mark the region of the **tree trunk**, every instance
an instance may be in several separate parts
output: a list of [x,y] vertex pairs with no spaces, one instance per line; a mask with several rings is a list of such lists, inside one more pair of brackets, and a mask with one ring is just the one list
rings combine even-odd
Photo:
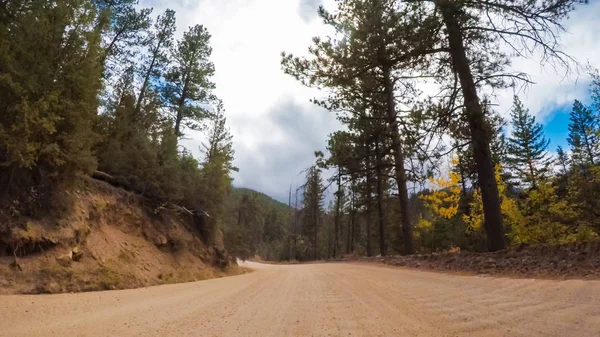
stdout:
[[292,203],[292,187],[290,183],[288,202],[288,211],[289,209],[288,219],[290,227],[289,229],[290,231],[290,235],[288,235],[288,260],[292,260],[292,239],[294,232],[293,224]]
[[314,260],[317,260],[318,258],[317,254],[318,248],[318,209],[315,209],[314,216],[313,214],[314,218],[313,220],[315,225],[314,242]]
[[186,74],[186,78],[184,81],[184,87],[183,87],[181,96],[178,103],[178,106],[176,118],[175,128],[174,132],[177,137],[181,137],[182,136],[181,129],[181,123],[183,119],[183,113],[184,109],[185,101],[187,97],[187,93],[189,82],[188,77]]
[[350,244],[350,252],[354,254],[356,235],[357,237],[356,226],[356,215],[354,211],[352,211],[351,216],[351,226],[352,234]]
[[180,110],[178,109],[177,115],[176,117],[174,133],[175,133],[176,137],[180,137],[180,130],[182,118]]
[[391,79],[391,70],[389,66],[384,66],[383,69],[385,94],[387,102],[386,107],[386,111],[391,131],[391,135],[395,165],[396,180],[398,187],[399,200],[401,215],[401,222],[405,254],[414,254],[413,235],[413,228],[410,220],[409,205],[409,199],[408,195],[406,174],[404,164],[404,156],[399,135],[399,129],[397,121],[393,83]]
[[145,90],[146,92],[149,82],[150,76],[152,72],[155,62],[157,54],[155,52],[152,59],[150,66],[147,71],[144,77],[144,80],[137,99],[135,109],[135,116],[137,117],[139,114],[141,107],[141,103],[145,95]]
[[382,186],[381,157],[379,149],[379,138],[376,141],[375,149],[377,161],[376,164],[376,188],[378,212],[378,216],[380,237],[380,253],[382,257],[386,255],[385,225],[385,215],[383,209],[383,190]]
[[484,215],[484,225],[487,235],[488,247],[489,251],[497,251],[505,248],[504,228],[503,228],[499,194],[495,176],[494,167],[489,144],[491,140],[487,130],[485,117],[480,104],[463,41],[462,33],[456,18],[458,12],[453,3],[448,0],[437,0],[447,30],[448,40],[454,70],[458,75],[463,94],[467,117],[471,134],[474,158],[476,163],[478,178],[482,196]]
[[141,108],[141,103],[145,95],[145,93],[149,84],[150,76],[153,70],[161,46],[164,41],[162,39],[157,41],[157,44],[152,53],[152,60],[150,65],[145,75],[144,80],[137,100],[135,110],[137,116]]
[[294,244],[293,247],[293,253],[295,259],[297,256],[297,236],[298,230],[297,226],[298,220],[297,222],[298,212],[298,190],[297,188],[295,192],[294,211],[293,209],[294,214],[293,221],[293,234],[294,232],[293,239]]
[[593,152],[592,151],[589,143],[589,139],[587,135],[586,135],[584,139],[585,140],[586,150],[589,157],[590,162],[593,167],[595,165],[594,156]]
[[123,34],[124,30],[119,30],[115,35],[111,41],[102,54],[100,62],[102,64],[103,70],[103,77],[105,74],[104,75],[105,68],[105,64],[108,57],[111,53],[114,46],[122,34]]
[[537,184],[535,176],[535,171],[533,166],[532,161],[533,160],[529,159],[528,164],[531,178],[532,188],[535,189],[537,188]]
[[333,237],[332,233],[332,229],[331,222],[327,230],[328,251],[327,255],[329,259],[330,258],[332,257],[332,241]]
[[352,232],[351,228],[352,222],[352,217],[350,212],[349,215],[347,226],[347,231],[346,250],[346,254],[350,254],[351,253],[350,244]]
[[340,226],[340,213],[342,192],[341,189],[341,178],[340,169],[338,165],[337,188],[337,192],[336,207],[334,221],[334,236],[333,257],[337,257],[340,252],[339,242]]
[[366,143],[367,152],[366,163],[366,207],[365,211],[366,225],[366,246],[367,256],[372,256],[371,235],[371,228],[372,202],[371,198],[372,194],[371,187],[372,180],[369,170],[371,164],[371,160],[370,145],[368,141]]
[[[354,253],[354,243],[356,235],[356,227],[355,229],[356,221],[356,217],[355,204],[354,206],[355,199],[354,192],[352,192],[351,202],[350,219],[350,228],[351,232],[350,237],[350,253]],[[354,181],[353,179],[352,186],[352,191],[354,191]]]

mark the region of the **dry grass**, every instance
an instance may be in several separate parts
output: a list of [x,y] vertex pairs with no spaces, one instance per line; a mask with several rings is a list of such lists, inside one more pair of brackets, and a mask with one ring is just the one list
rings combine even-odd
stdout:
[[25,277],[32,282],[29,289],[23,289],[22,292],[36,294],[49,294],[69,292],[95,291],[106,290],[130,288],[139,284],[135,278],[126,277],[119,271],[113,268],[105,266],[101,266],[91,270],[74,270],[70,268],[66,268],[56,264],[50,264],[45,266],[36,272],[29,272]]

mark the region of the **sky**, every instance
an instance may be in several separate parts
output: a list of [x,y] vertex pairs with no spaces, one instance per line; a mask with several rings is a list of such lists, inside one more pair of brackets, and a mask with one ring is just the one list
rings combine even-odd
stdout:
[[[234,165],[241,170],[234,174],[234,186],[251,188],[267,194],[283,202],[287,202],[289,187],[302,184],[304,176],[303,170],[314,163],[314,150],[324,150],[328,134],[342,127],[333,114],[312,104],[309,99],[322,95],[313,89],[306,88],[280,69],[281,51],[301,56],[305,55],[313,37],[327,34],[326,28],[316,16],[319,4],[332,9],[333,0],[140,0],[140,6],[153,7],[155,16],[168,8],[176,10],[178,39],[189,26],[203,24],[211,34],[212,57],[216,70],[213,80],[216,84],[216,95],[224,101],[227,119],[233,137],[235,153]],[[546,134],[551,140],[550,148],[553,152],[558,144],[567,147],[566,138],[569,110],[575,98],[589,104],[588,79],[586,72],[575,72],[566,77],[563,69],[540,64],[539,60],[514,59],[512,69],[527,72],[535,83],[517,92],[523,103],[545,127]],[[581,63],[600,68],[600,1],[592,0],[589,5],[579,7],[564,24],[568,32],[561,36],[562,48]],[[498,112],[508,117],[514,92],[506,90],[498,93],[496,100]],[[201,156],[200,147],[203,137],[201,133],[188,132],[183,144],[197,156]]]

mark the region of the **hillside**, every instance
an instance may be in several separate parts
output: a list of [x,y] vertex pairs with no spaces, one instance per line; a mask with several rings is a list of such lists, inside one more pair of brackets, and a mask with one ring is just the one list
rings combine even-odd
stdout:
[[282,212],[289,212],[289,206],[271,197],[266,194],[252,189],[246,188],[238,188],[234,187],[230,192],[226,202],[228,207],[233,207],[238,204],[244,196],[255,196],[258,202],[266,208],[275,209]]
[[220,227],[223,231],[225,239],[225,245],[232,254],[241,258],[246,258],[257,255],[265,259],[280,259],[285,258],[286,246],[286,240],[289,236],[290,226],[290,217],[292,210],[289,206],[274,199],[263,193],[247,188],[233,188],[230,192],[226,201],[224,214]]
[[218,230],[213,245],[207,246],[202,239],[202,220],[173,207],[152,207],[144,198],[100,181],[84,178],[79,187],[62,196],[72,198],[72,205],[62,214],[56,211],[36,217],[0,212],[0,293],[56,293],[129,288],[206,279],[241,272],[224,247],[222,233]]

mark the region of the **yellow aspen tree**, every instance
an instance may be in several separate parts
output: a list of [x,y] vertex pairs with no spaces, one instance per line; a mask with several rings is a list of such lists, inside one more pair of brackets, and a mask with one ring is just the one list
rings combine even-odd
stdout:
[[[513,199],[507,197],[505,193],[506,185],[502,179],[501,175],[502,171],[502,166],[498,164],[495,168],[495,177],[501,201],[501,209],[505,225],[512,226],[518,225],[523,223],[523,218],[516,203]],[[468,226],[468,230],[473,231],[479,231],[483,226],[484,219],[483,214],[483,205],[481,197],[481,193],[479,189],[476,189],[473,194],[473,199],[470,203],[470,213],[463,215],[463,219]]]
[[[458,212],[461,191],[459,185],[460,179],[460,175],[454,172],[450,172],[448,177],[441,177],[436,179],[432,177],[429,180],[432,187],[432,193],[428,195],[424,195],[420,196],[421,199],[426,201],[427,205],[431,208],[435,215],[447,219],[454,217]],[[453,166],[458,165],[458,159],[453,157],[452,162]]]

